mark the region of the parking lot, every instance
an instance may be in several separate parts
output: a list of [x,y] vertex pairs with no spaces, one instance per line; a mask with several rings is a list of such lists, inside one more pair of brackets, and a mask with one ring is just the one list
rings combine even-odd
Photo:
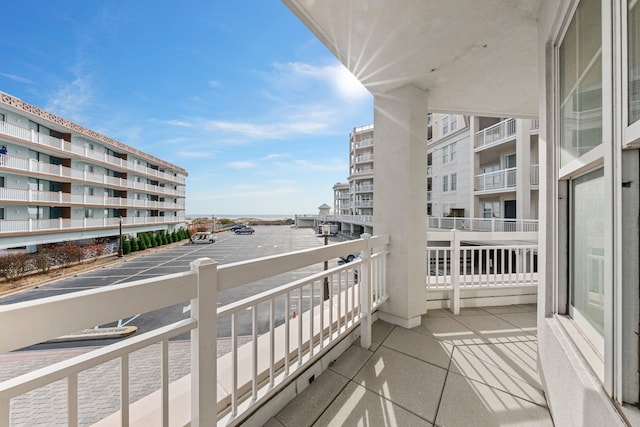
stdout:
[[[190,268],[189,263],[198,258],[207,257],[215,260],[220,264],[224,264],[320,246],[323,244],[323,239],[315,236],[314,230],[307,228],[298,229],[287,226],[255,226],[255,234],[246,234],[240,235],[229,232],[220,233],[216,237],[216,242],[211,244],[186,244],[143,255],[133,254],[125,256],[123,261],[72,277],[63,279],[51,284],[0,299],[0,304],[7,304],[82,290],[96,288],[184,271]],[[232,290],[221,292],[218,297],[218,305],[224,305],[323,270],[322,263],[310,267],[270,278]],[[139,334],[189,317],[189,301],[184,303],[149,313],[144,313],[103,326],[136,326]],[[36,348],[64,347],[93,344],[104,345],[116,340],[104,340],[38,344]],[[220,324],[219,336],[228,336],[228,329],[225,324]],[[246,326],[240,334],[248,333]]]

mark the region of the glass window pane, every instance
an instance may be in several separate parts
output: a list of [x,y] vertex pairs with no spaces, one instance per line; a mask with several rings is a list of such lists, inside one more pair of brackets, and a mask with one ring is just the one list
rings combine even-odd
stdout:
[[582,0],[571,23],[559,49],[560,61],[560,126],[561,162],[563,166],[576,159],[602,143],[602,69],[600,0]]
[[629,0],[628,5],[628,115],[628,124],[630,125],[640,119],[640,8],[638,0]]
[[604,170],[600,169],[577,178],[572,181],[571,245],[571,279],[570,283],[571,297],[571,305],[583,315],[600,334],[604,334],[604,254],[605,232],[605,217]]

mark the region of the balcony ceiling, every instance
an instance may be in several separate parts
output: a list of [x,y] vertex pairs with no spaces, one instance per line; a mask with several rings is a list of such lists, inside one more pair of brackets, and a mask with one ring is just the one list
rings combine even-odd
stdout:
[[537,16],[541,0],[282,0],[298,17],[364,85],[374,96],[410,84],[429,92],[429,111],[490,115],[502,117],[535,117],[538,113],[538,61]]

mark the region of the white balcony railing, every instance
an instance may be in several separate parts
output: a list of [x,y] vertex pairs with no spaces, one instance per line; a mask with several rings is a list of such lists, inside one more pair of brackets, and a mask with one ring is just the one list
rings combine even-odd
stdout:
[[1,120],[0,125],[0,133],[6,135],[59,150],[74,154],[74,157],[83,157],[91,159],[94,161],[125,169],[134,170],[137,172],[180,185],[184,185],[186,181],[184,176],[176,176],[172,173],[159,171],[136,163],[113,156],[103,152],[98,152],[76,144],[71,143],[62,139],[39,133],[34,130],[23,128]]
[[[520,233],[515,244],[513,233],[499,233],[492,237],[493,244],[487,242],[487,236],[481,233],[463,233],[454,230],[447,232],[429,232],[427,237],[428,241],[427,254],[427,292],[443,291],[449,301],[449,306],[454,314],[459,314],[461,292],[471,290],[477,292],[483,290],[504,290],[529,287],[535,295],[538,282],[538,255],[537,233]],[[525,243],[528,239],[532,243]]]
[[[183,426],[197,419],[197,425],[206,426],[234,424],[263,404],[355,329],[359,326],[363,347],[371,346],[371,315],[387,298],[386,267],[388,236],[365,237],[364,239],[220,266],[214,260],[200,259],[192,262],[190,271],[20,303],[0,306],[0,354],[119,319],[191,301],[189,318],[11,379],[0,383],[0,425],[10,425],[10,400],[52,383],[60,380],[67,384],[66,412],[68,425],[78,425],[78,377],[84,371],[113,359],[120,360],[121,371],[115,387],[120,389],[121,410],[106,419],[109,425],[129,425],[129,417],[140,417],[136,403],[129,405],[129,354],[160,342],[163,355],[161,365],[162,379],[158,397],[148,396],[157,419],[148,423],[168,426],[168,414],[183,413],[185,418],[176,423]],[[216,309],[219,292],[290,271],[309,267],[354,251],[362,251],[362,259],[327,270]],[[178,397],[169,395],[168,370],[168,339],[191,331],[191,375],[187,379],[190,408],[176,408]],[[217,359],[218,325],[229,324],[230,352]],[[238,329],[246,319],[251,332],[251,341],[240,347]],[[259,312],[268,319],[265,331],[258,331]],[[19,326],[29,324],[28,330]]]
[[359,149],[373,146],[374,145],[374,141],[373,138],[366,138],[368,139],[364,139],[355,143],[354,146],[355,149]]
[[374,161],[374,155],[372,154],[364,154],[366,155],[357,156],[355,159],[355,163],[359,163],[372,162]]
[[358,175],[373,174],[374,172],[373,168],[362,168],[360,169],[356,169],[353,174],[354,175]]
[[428,216],[428,228],[433,229],[462,230],[476,232],[538,232],[539,221],[535,219],[517,219],[495,218],[474,218],[452,217],[438,217]]
[[4,170],[9,170],[19,174],[32,173],[36,173],[49,176],[51,180],[60,180],[60,178],[65,178],[97,184],[105,186],[117,187],[123,189],[133,188],[150,193],[181,198],[186,196],[183,188],[175,189],[171,187],[158,186],[140,182],[130,179],[128,180],[82,170],[69,168],[61,165],[55,165],[21,157],[13,156],[8,156],[5,160],[3,167]]
[[516,186],[516,168],[510,168],[482,174],[476,176],[476,191],[483,191],[500,190],[508,188],[512,188]]
[[[0,221],[0,233],[27,233],[35,231],[52,231],[69,232],[78,230],[119,227],[120,218],[108,217],[110,218],[67,218],[45,219],[5,220]],[[157,216],[155,217],[123,217],[122,222],[124,226],[137,225],[175,224],[185,222],[184,216]]]
[[375,187],[371,184],[367,185],[358,185],[355,187],[355,191],[358,192],[373,192],[374,188]]
[[359,200],[354,203],[355,208],[356,207],[361,208],[373,207],[373,200]]
[[169,202],[154,201],[145,199],[139,199],[125,198],[102,196],[95,196],[84,194],[73,194],[61,192],[40,191],[29,189],[19,189],[2,187],[0,190],[0,201],[5,202],[20,202],[26,204],[35,203],[47,205],[47,204],[81,206],[92,206],[108,208],[134,208],[160,210],[184,210],[184,204]]
[[516,120],[512,118],[501,121],[494,125],[484,129],[476,133],[475,144],[475,148],[480,148],[501,143],[511,139],[516,135]]

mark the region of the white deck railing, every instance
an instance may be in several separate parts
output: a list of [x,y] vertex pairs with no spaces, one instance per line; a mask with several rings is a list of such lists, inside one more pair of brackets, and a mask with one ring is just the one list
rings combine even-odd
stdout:
[[537,262],[537,233],[496,233],[491,236],[481,233],[463,233],[453,230],[449,232],[428,232],[427,291],[450,291],[450,307],[456,315],[460,311],[460,291],[464,289],[489,289],[537,286],[538,281]]
[[[191,301],[191,314],[189,318],[0,383],[0,426],[10,425],[10,400],[58,380],[66,381],[68,389],[67,403],[68,425],[78,425],[78,374],[111,359],[120,359],[120,411],[114,415],[116,424],[129,426],[129,354],[155,343],[162,343],[161,383],[157,425],[169,426],[170,400],[168,378],[168,339],[191,330],[190,418],[191,426],[233,425],[272,396],[355,328],[360,325],[363,347],[371,344],[371,312],[387,299],[386,267],[388,236],[366,236],[362,239],[311,249],[219,266],[214,260],[200,259],[191,263],[191,271],[4,306],[0,306],[0,354],[125,317]],[[357,250],[363,252],[362,260],[336,267],[214,310],[218,292],[235,288],[269,277],[317,264]],[[218,325],[230,321],[231,350],[224,365],[216,359]],[[238,344],[238,329],[245,319],[250,323],[252,341],[241,348]],[[268,320],[262,331],[258,324],[258,316],[266,313]]]
[[501,122],[486,128],[476,133],[475,144],[476,149],[498,144],[513,139],[516,133],[516,120],[512,118],[501,121]]
[[428,227],[431,229],[452,229],[476,232],[537,232],[539,221],[536,219],[517,219],[495,218],[475,218],[453,217],[436,217],[430,216],[428,219]]
[[516,186],[516,168],[510,168],[476,175],[476,186],[475,191],[481,191],[500,190],[508,188],[512,188]]

